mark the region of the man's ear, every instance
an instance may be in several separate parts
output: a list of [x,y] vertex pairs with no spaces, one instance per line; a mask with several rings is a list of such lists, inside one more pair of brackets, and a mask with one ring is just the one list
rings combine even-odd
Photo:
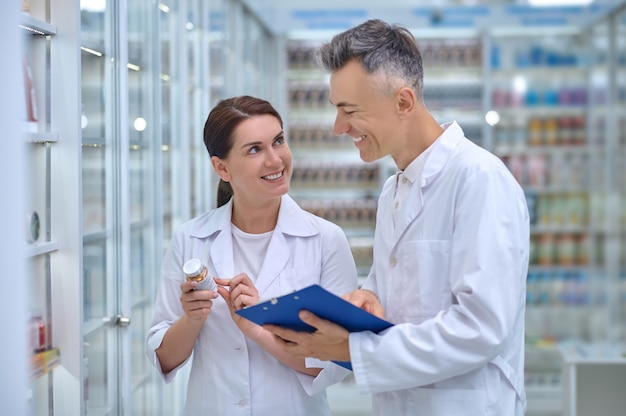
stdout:
[[399,89],[397,96],[398,110],[401,115],[405,115],[411,112],[414,108],[416,104],[416,98],[414,93],[412,89],[407,87]]
[[224,162],[224,161],[216,156],[212,156],[211,159],[212,166],[219,177],[226,182],[230,182],[230,178],[231,179],[228,167]]

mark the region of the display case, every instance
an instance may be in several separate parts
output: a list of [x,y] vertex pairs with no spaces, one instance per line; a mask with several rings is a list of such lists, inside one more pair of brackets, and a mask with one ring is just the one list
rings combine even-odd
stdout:
[[423,57],[424,73],[424,99],[426,106],[436,120],[441,124],[451,121],[457,121],[463,130],[467,138],[481,146],[488,147],[484,140],[483,133],[484,120],[483,99],[485,91],[483,69],[483,43],[481,37],[428,37],[417,33],[416,37]]
[[347,235],[357,267],[360,284],[367,275],[371,266],[373,238],[377,198],[384,179],[383,166],[380,162],[362,163],[351,138],[346,135],[337,136],[333,132],[335,110],[329,101],[327,73],[315,63],[314,52],[320,43],[315,41],[291,39],[286,47],[287,85],[287,117],[285,117],[287,135],[294,158],[294,165],[290,194],[303,209],[340,225]]
[[27,150],[27,159],[32,168],[29,173],[29,180],[32,191],[28,196],[24,221],[25,239],[28,244],[27,251],[32,278],[29,287],[33,288],[30,302],[31,308],[28,332],[29,348],[32,355],[30,362],[30,373],[32,396],[47,396],[46,403],[52,399],[47,392],[53,380],[51,372],[58,364],[59,351],[52,336],[52,324],[51,286],[52,272],[50,265],[50,257],[58,248],[58,242],[53,239],[50,220],[51,206],[50,198],[51,190],[51,154],[59,134],[50,131],[49,104],[46,99],[50,89],[49,76],[46,70],[50,64],[50,38],[56,34],[56,26],[23,13],[20,24],[25,46],[22,64],[25,108],[22,113],[22,122]]
[[[20,63],[23,69],[24,110],[21,118],[28,169],[25,173],[27,190],[26,213],[23,220],[26,253],[30,276],[28,284],[30,317],[27,332],[32,356],[29,363],[31,381],[28,396],[30,412],[34,414],[47,414],[63,409],[69,413],[77,412],[80,407],[80,364],[76,348],[79,338],[79,326],[74,318],[80,310],[78,302],[64,304],[58,296],[59,292],[67,295],[66,301],[77,298],[78,286],[71,287],[78,277],[80,261],[75,261],[78,250],[78,225],[76,221],[65,221],[67,215],[77,218],[78,206],[67,208],[65,204],[69,201],[77,202],[79,193],[77,168],[77,158],[70,158],[66,164],[59,161],[72,153],[78,136],[77,126],[66,123],[72,116],[60,117],[58,104],[66,93],[71,95],[64,103],[65,111],[77,113],[78,104],[75,66],[77,53],[68,54],[68,50],[76,46],[75,41],[69,41],[76,24],[70,12],[50,12],[51,1],[31,1],[24,4],[19,23],[23,37],[23,56]],[[59,61],[63,61],[67,66],[65,74],[59,71]],[[65,398],[77,403],[65,406],[60,404]],[[63,76],[74,77],[74,82],[69,80]]]
[[623,201],[624,195],[623,134],[618,127],[623,119],[624,76],[621,62],[625,59],[623,38],[618,29],[605,23],[573,29],[568,27],[545,30],[540,37],[530,33],[491,37],[488,77],[491,81],[489,122],[492,126],[489,132],[494,152],[502,158],[525,191],[531,220],[530,263],[527,284],[526,334],[527,339],[526,378],[530,414],[559,414],[567,400],[564,382],[572,373],[562,374],[566,362],[560,351],[562,344],[623,345],[624,321],[619,318],[625,299],[622,278],[624,267],[623,235],[625,226]]

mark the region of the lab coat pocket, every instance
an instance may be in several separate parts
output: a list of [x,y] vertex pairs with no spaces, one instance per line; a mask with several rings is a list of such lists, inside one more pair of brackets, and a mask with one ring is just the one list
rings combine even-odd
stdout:
[[403,275],[401,293],[402,304],[400,309],[408,321],[414,322],[433,317],[440,311],[450,306],[451,300],[450,278],[449,280],[451,244],[448,240],[421,240],[405,242],[399,253],[399,257]]
[[456,389],[435,389],[419,388],[411,391],[411,397],[409,401],[412,402],[412,408],[418,413],[433,416],[472,415],[485,415],[487,411],[486,408],[486,392],[482,390]]

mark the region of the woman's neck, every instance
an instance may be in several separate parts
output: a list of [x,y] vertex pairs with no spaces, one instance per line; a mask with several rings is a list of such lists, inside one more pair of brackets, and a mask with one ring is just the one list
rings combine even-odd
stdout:
[[254,205],[240,202],[235,198],[233,201],[231,222],[238,228],[246,233],[255,234],[259,234],[271,231],[275,229],[277,222],[281,199],[278,199]]

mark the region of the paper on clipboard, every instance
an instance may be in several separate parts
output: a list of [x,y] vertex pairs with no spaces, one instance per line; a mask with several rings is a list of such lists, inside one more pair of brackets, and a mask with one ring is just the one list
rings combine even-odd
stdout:
[[[297,314],[302,310],[307,310],[323,319],[331,321],[343,327],[350,332],[370,331],[378,333],[394,325],[377,317],[335,295],[318,285],[312,285],[300,290],[253,305],[237,311],[238,314],[260,325],[269,324],[277,325],[294,330],[306,332],[313,332],[314,328],[300,320]],[[349,362],[335,362],[340,365],[351,370],[352,368]]]

